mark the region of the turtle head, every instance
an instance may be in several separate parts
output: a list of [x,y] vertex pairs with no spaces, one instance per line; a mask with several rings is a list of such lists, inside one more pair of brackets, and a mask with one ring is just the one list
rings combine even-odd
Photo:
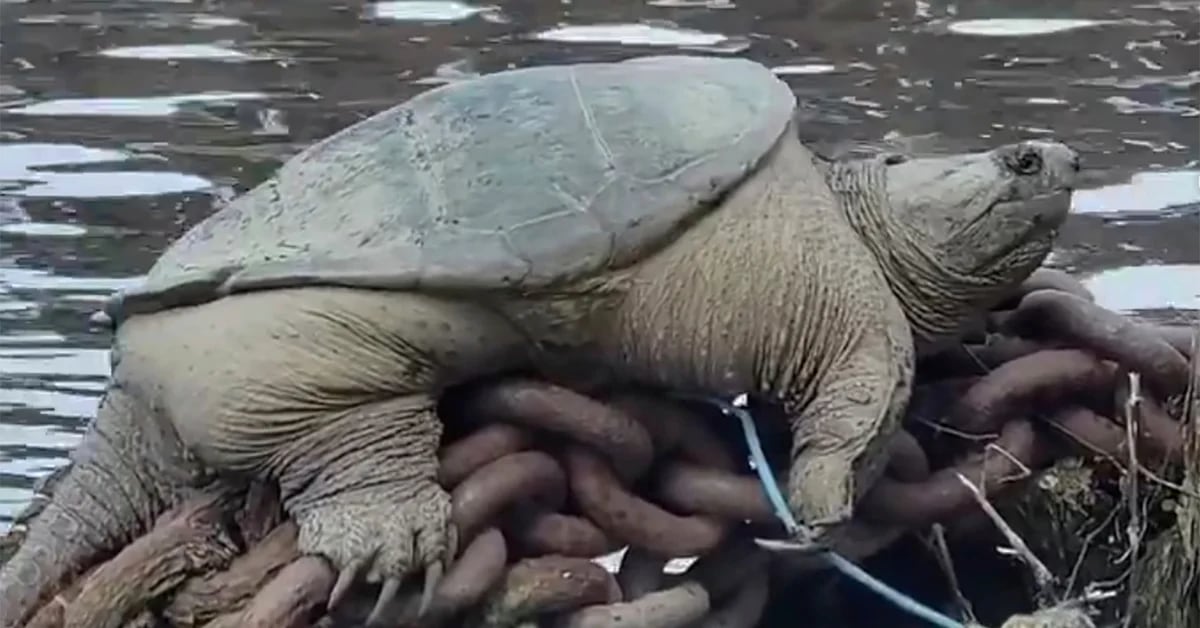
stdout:
[[877,157],[833,165],[829,183],[841,196],[847,215],[881,263],[890,285],[905,309],[919,341],[955,335],[967,318],[993,305],[1044,261],[1070,208],[1070,198],[1080,166],[1078,153],[1059,142],[1034,140],[1000,146],[983,152],[917,158]]
[[1049,141],[1030,141],[1004,145],[986,152],[924,158],[885,160],[886,193],[891,214],[914,232],[915,237],[925,241],[951,271],[982,278],[993,277],[1004,284],[1022,280],[1043,261],[1069,211],[1070,197],[1080,166],[1078,153],[1063,144]]

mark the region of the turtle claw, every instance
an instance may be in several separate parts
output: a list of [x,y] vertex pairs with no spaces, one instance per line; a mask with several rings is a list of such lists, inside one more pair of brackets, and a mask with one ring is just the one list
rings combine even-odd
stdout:
[[433,563],[427,567],[425,574],[424,584],[418,610],[418,618],[424,617],[428,611],[432,604],[435,592],[442,579],[445,570],[444,563],[440,560]]
[[327,611],[333,611],[345,597],[354,583],[358,573],[364,568],[369,560],[369,558],[361,558],[351,563],[341,570],[333,587],[330,593],[327,605]]
[[792,553],[815,554],[825,551],[828,548],[822,544],[804,540],[779,539],[761,538],[755,538],[754,543],[758,546],[768,551],[780,553]]
[[339,571],[327,605],[328,613],[338,611],[353,594],[354,585],[361,581],[370,584],[379,583],[380,592],[370,614],[374,626],[381,617],[393,615],[399,605],[394,603],[403,582],[425,565],[444,559],[448,542],[454,541],[449,529],[450,497],[434,483],[425,488],[405,492],[401,496],[368,492],[342,494],[295,515],[299,528],[298,547],[303,553],[323,556]]
[[385,625],[384,618],[385,612],[396,598],[401,586],[401,580],[397,578],[389,578],[384,581],[375,604],[372,610],[368,616],[365,623],[367,627],[372,628]]

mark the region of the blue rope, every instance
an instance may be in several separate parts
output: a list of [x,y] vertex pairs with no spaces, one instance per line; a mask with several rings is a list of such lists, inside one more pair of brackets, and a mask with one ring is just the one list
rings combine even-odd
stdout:
[[[803,535],[804,531],[793,516],[780,490],[762,448],[753,419],[748,411],[744,409],[745,395],[741,395],[732,403],[713,397],[698,397],[687,395],[676,395],[685,398],[713,403],[726,415],[732,414],[739,419],[757,474],[776,515],[783,523],[789,535],[795,538]],[[815,548],[822,558],[837,570],[910,614],[942,628],[967,628],[963,624],[924,605],[872,576],[857,565],[828,548]]]

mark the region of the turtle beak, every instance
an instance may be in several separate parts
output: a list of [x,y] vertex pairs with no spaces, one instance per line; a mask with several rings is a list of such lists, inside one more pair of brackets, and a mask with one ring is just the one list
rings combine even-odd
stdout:
[[1013,239],[1009,245],[1001,248],[977,263],[974,270],[978,271],[991,268],[1020,249],[1032,246],[1041,248],[1056,237],[1059,229],[1069,214],[1072,192],[1064,189],[1017,201],[1001,201],[994,204],[987,211],[996,215],[1011,216],[1026,223],[1023,230],[1023,237]]

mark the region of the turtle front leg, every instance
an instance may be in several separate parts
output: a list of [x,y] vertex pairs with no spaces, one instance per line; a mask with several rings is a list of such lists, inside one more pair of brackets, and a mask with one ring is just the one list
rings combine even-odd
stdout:
[[286,509],[298,523],[300,551],[326,557],[340,573],[329,599],[329,608],[336,607],[355,580],[384,584],[369,624],[379,619],[405,578],[425,569],[426,598],[455,551],[455,535],[450,527],[450,496],[436,483],[437,449],[442,429],[430,398],[423,396],[406,396],[364,405],[314,420],[312,429],[279,454],[285,465],[278,471]]
[[820,536],[823,530],[846,522],[852,517],[854,504],[882,473],[884,448],[893,432],[898,428],[909,394],[911,352],[886,340],[884,333],[865,335],[822,379],[814,398],[796,413],[788,407],[793,437],[788,490],[791,510],[801,525],[810,527]]

